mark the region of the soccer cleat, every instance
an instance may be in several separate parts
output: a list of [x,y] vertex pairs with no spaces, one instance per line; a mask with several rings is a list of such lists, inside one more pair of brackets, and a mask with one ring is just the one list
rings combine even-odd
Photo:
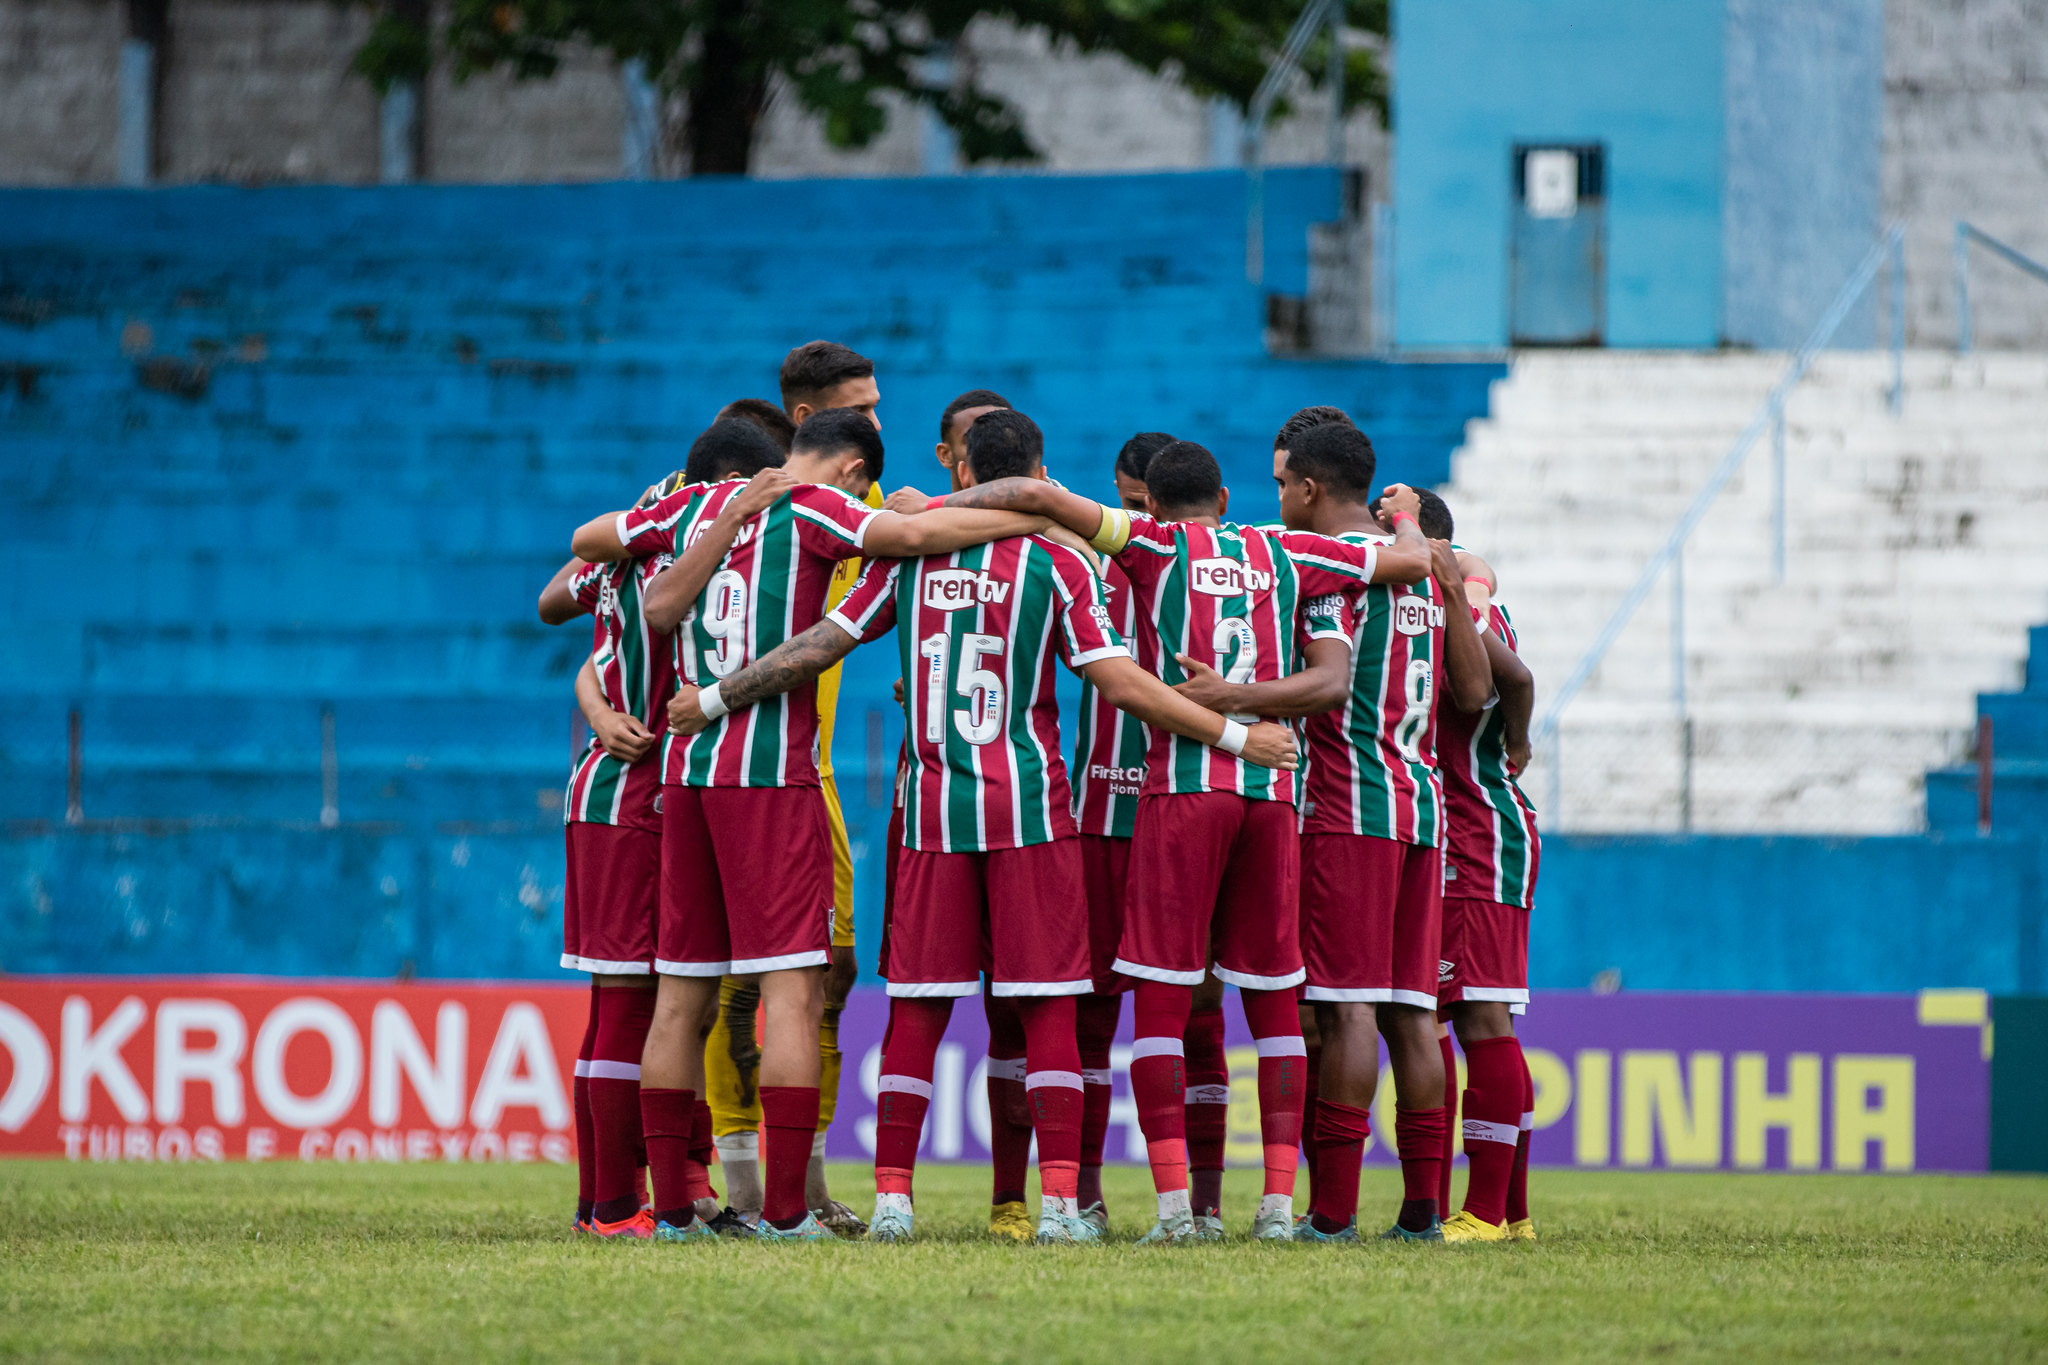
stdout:
[[1292,1231],[1292,1240],[1299,1243],[1315,1244],[1338,1243],[1357,1243],[1361,1240],[1357,1231],[1355,1218],[1335,1233],[1326,1233],[1315,1227],[1311,1219],[1305,1215],[1295,1225]]
[[1201,1213],[1193,1215],[1193,1229],[1192,1240],[1199,1242],[1221,1242],[1225,1235],[1224,1225],[1219,1215],[1210,1213]]
[[1196,1240],[1192,1214],[1184,1211],[1156,1220],[1154,1227],[1137,1240],[1137,1245],[1160,1245],[1190,1243]]
[[572,1232],[579,1233],[588,1233],[590,1229],[590,1219],[583,1215],[576,1215],[572,1221]]
[[693,1218],[686,1225],[679,1227],[665,1221],[656,1221],[653,1237],[655,1241],[669,1242],[716,1241],[717,1235],[702,1218]]
[[1509,1241],[1509,1234],[1505,1225],[1488,1223],[1467,1210],[1462,1210],[1440,1225],[1442,1240],[1448,1243],[1495,1243]]
[[874,1215],[866,1234],[869,1240],[888,1243],[906,1242],[912,1238],[914,1216],[908,1197],[903,1195],[878,1194]]
[[815,1214],[806,1211],[803,1220],[793,1228],[781,1230],[765,1219],[754,1226],[753,1233],[756,1240],[784,1242],[812,1242],[834,1240],[833,1235],[818,1219]]
[[1284,1209],[1260,1210],[1255,1217],[1251,1232],[1252,1239],[1259,1241],[1288,1241],[1294,1237],[1296,1228],[1305,1225],[1306,1217],[1295,1219]]
[[1035,1228],[1022,1201],[1010,1201],[992,1206],[988,1230],[991,1237],[1019,1242],[1030,1242],[1035,1234]]
[[586,1230],[593,1236],[608,1239],[651,1239],[655,1232],[655,1221],[651,1213],[643,1209],[638,1211],[630,1217],[613,1223],[604,1223],[593,1218]]
[[869,1225],[859,1219],[852,1209],[840,1201],[827,1199],[823,1208],[814,1211],[821,1224],[836,1235],[849,1240],[856,1240],[866,1235]]
[[1397,1223],[1380,1234],[1379,1239],[1385,1241],[1434,1243],[1442,1243],[1444,1239],[1441,1222],[1433,1218],[1430,1227],[1420,1231],[1414,1231],[1403,1228]]
[[1106,1207],[1102,1201],[1096,1201],[1080,1211],[1080,1217],[1096,1228],[1098,1235],[1106,1234],[1108,1225]]
[[1048,1211],[1043,1214],[1037,1226],[1035,1240],[1042,1245],[1060,1245],[1097,1244],[1101,1239],[1101,1234],[1094,1224],[1081,1215],[1071,1215]]
[[1534,1242],[1539,1239],[1532,1218],[1524,1218],[1510,1222],[1507,1226],[1508,1240]]
[[729,1238],[746,1239],[753,1237],[758,1216],[750,1217],[729,1206],[708,1221],[707,1227],[716,1235]]

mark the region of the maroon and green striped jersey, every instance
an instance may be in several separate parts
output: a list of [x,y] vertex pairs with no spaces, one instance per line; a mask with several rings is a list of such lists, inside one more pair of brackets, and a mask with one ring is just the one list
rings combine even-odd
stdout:
[[[1439,751],[1447,829],[1444,894],[1528,908],[1531,904],[1541,854],[1534,809],[1507,763],[1503,722],[1496,705],[1471,716],[1449,707],[1442,715]],[[1488,627],[1511,649],[1518,651],[1518,639],[1506,608],[1495,598],[1488,607]]]
[[[648,559],[586,566],[570,579],[576,602],[595,617],[592,663],[607,705],[615,711],[633,716],[657,736],[667,729],[666,707],[675,687],[670,662],[671,636],[648,627],[641,608],[646,584],[671,563],[667,554]],[[595,735],[572,771],[565,798],[564,821],[620,825],[659,832],[660,818],[656,803],[661,784],[660,749],[631,765],[608,754]]]
[[[1080,833],[1122,838],[1131,838],[1150,740],[1149,727],[1107,703],[1084,677],[1082,681],[1072,777],[1074,814]],[[1120,635],[1128,642],[1136,638],[1135,602],[1128,579],[1113,561],[1104,565],[1103,581],[1109,613]]]
[[[836,488],[808,483],[796,488],[741,527],[733,546],[673,635],[673,673],[676,679],[704,688],[734,674],[824,618],[834,568],[839,560],[860,557],[867,525],[879,512]],[[666,785],[759,787],[818,786],[816,686],[814,682],[724,716],[693,736],[668,735],[663,748],[663,780]],[[712,485],[688,485],[649,507],[621,514],[618,535],[633,556],[677,555],[703,533],[727,502],[747,486],[743,479]]]
[[1054,669],[1056,659],[1076,671],[1096,660],[1129,655],[1110,618],[1100,581],[1079,553],[1039,537],[1018,537],[945,554],[874,563],[830,617],[859,640],[875,639],[895,627],[904,681],[906,735],[913,767],[904,808],[904,847],[929,852],[978,852],[1045,843],[1076,834],[1059,730]]
[[[1186,680],[1176,654],[1207,664],[1231,683],[1274,681],[1300,670],[1300,642],[1297,615],[1305,599],[1369,584],[1378,556],[1374,542],[1340,540],[1309,533],[1231,524],[1213,528],[1194,523],[1169,523],[1134,514],[1129,542],[1115,560],[1131,582],[1136,608],[1138,661],[1170,686]],[[1152,732],[1142,793],[1228,792],[1255,799],[1296,800],[1295,774],[1249,764],[1225,751],[1161,730]]]
[[[1421,845],[1436,845],[1442,837],[1442,792],[1436,769],[1437,670],[1442,654],[1444,614],[1434,579],[1415,584],[1367,584],[1320,596],[1307,606],[1307,638],[1342,638],[1352,645],[1353,684],[1341,708],[1307,718],[1307,772],[1301,826],[1303,833],[1361,833]],[[1359,546],[1388,543],[1384,537],[1348,531],[1338,539]]]

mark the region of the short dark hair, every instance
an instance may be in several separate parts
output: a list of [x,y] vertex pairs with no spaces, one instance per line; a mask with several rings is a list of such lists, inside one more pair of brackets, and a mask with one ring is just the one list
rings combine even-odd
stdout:
[[1313,479],[1342,501],[1357,502],[1372,498],[1377,459],[1369,437],[1347,422],[1342,425],[1332,423],[1310,426],[1291,436],[1287,445],[1286,468],[1301,478]]
[[750,421],[760,427],[786,451],[790,448],[796,429],[795,423],[783,409],[768,400],[757,398],[742,398],[726,404],[717,414],[718,419],[735,418]]
[[1421,488],[1416,490],[1419,498],[1418,527],[1423,535],[1432,539],[1451,540],[1454,536],[1454,521],[1449,508],[1442,498],[1431,489]]
[[1152,504],[1163,513],[1175,513],[1212,504],[1223,488],[1220,468],[1215,458],[1205,447],[1193,442],[1176,440],[1158,450],[1147,465],[1145,479]]
[[1348,414],[1333,406],[1320,405],[1301,408],[1284,422],[1274,437],[1273,450],[1291,448],[1292,439],[1308,430],[1326,425],[1356,426]]
[[712,423],[692,444],[684,471],[686,481],[694,483],[709,483],[737,477],[749,478],[762,469],[782,466],[788,455],[759,425],[742,418],[723,418]]
[[1145,481],[1145,472],[1150,460],[1157,452],[1176,440],[1171,434],[1160,432],[1139,432],[1126,441],[1116,457],[1114,468],[1116,472],[1141,482]]
[[873,362],[842,344],[817,339],[797,347],[789,352],[781,366],[779,382],[784,408],[791,409],[797,402],[807,400],[849,380],[872,377],[875,372]]
[[1042,434],[1035,422],[1022,412],[1006,408],[981,415],[967,430],[966,447],[968,465],[978,482],[989,482],[1000,478],[1033,475],[1042,465],[1044,444]]
[[1008,409],[1013,406],[999,394],[985,389],[975,389],[964,392],[948,403],[942,412],[939,431],[939,440],[950,441],[950,430],[954,417],[960,412],[975,408],[993,408]]
[[853,408],[831,408],[813,414],[796,430],[791,452],[830,455],[850,449],[857,449],[862,457],[866,475],[871,482],[880,481],[884,460],[884,447],[880,432],[865,414]]

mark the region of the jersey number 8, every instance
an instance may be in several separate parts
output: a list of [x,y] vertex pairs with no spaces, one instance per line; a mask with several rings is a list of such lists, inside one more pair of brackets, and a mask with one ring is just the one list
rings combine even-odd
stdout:
[[1422,762],[1420,746],[1432,715],[1433,671],[1429,659],[1417,658],[1409,661],[1404,679],[1405,711],[1395,727],[1394,737],[1397,748],[1408,762]]

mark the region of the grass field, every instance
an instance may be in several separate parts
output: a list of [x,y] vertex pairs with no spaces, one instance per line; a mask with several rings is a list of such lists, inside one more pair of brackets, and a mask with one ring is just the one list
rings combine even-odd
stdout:
[[[1977,1361],[2048,1357],[2048,1181],[2023,1178],[1759,1176],[1537,1172],[1532,1184],[1542,1243],[1536,1246],[1319,1248],[1249,1244],[1147,1250],[1128,1245],[1150,1203],[1142,1169],[1113,1170],[1109,1194],[1120,1245],[1089,1249],[992,1246],[980,1238],[986,1171],[929,1167],[921,1172],[917,1245],[596,1245],[566,1229],[574,1178],[560,1167],[104,1165],[7,1161],[0,1172],[0,1356],[57,1358],[467,1359],[868,1360],[1439,1360],[1948,1358]],[[1234,1228],[1249,1221],[1257,1174],[1232,1172],[1225,1202]],[[1366,1208],[1390,1212],[1399,1190],[1392,1174],[1366,1172]],[[836,1169],[836,1189],[858,1205],[867,1171]]]

